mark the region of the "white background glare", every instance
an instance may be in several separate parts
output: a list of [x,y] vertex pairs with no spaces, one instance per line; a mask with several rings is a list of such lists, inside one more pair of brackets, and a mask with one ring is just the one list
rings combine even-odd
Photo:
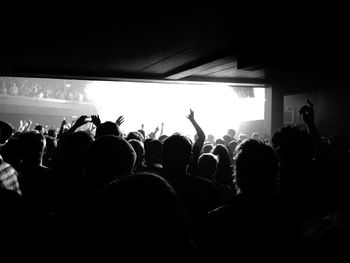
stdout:
[[170,135],[177,131],[193,138],[195,131],[188,119],[186,117],[189,113],[190,109],[194,110],[195,118],[206,134],[213,134],[216,138],[221,137],[231,128],[238,130],[239,126],[242,121],[254,120],[260,120],[264,118],[264,112],[265,94],[263,88],[254,88],[254,98],[239,98],[232,88],[226,85],[187,84],[150,83],[130,82],[116,82],[94,81],[86,87],[85,91],[87,98],[93,102],[100,117],[102,122],[107,121],[115,121],[120,115],[124,116],[125,121],[120,128],[126,133],[140,129],[143,123],[146,133],[154,131],[157,126],[161,129],[161,123],[164,122],[164,134]]

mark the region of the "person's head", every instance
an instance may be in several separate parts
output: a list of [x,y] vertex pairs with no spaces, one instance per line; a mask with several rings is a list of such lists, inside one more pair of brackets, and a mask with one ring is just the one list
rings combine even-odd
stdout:
[[30,132],[24,133],[19,136],[20,158],[23,164],[26,165],[38,165],[42,163],[42,159],[46,143],[45,137],[37,131],[34,131]]
[[144,155],[144,147],[142,142],[138,140],[134,139],[132,139],[128,141],[130,143],[134,150],[137,156],[135,164],[135,168],[137,168],[137,166],[141,165],[143,161]]
[[36,125],[34,129],[35,130],[39,132],[41,134],[45,133],[43,132],[45,131],[43,126],[41,125]]
[[182,135],[178,134],[174,134],[166,139],[164,142],[162,152],[162,157],[163,167],[167,170],[178,171],[185,172],[188,164],[189,164],[192,156],[192,145],[190,139]]
[[0,145],[3,144],[5,144],[8,139],[12,136],[13,132],[13,127],[11,127],[11,125],[6,122],[2,121],[0,121]]
[[218,159],[214,154],[210,153],[205,153],[201,155],[198,160],[198,165],[199,175],[204,178],[206,179],[213,180],[217,169]]
[[231,159],[228,148],[223,144],[217,144],[212,151],[214,155],[218,156],[218,163],[217,172],[215,175],[215,180],[220,183],[230,185],[232,182],[232,174]]
[[215,139],[215,137],[211,134],[210,133],[207,137],[207,141],[213,143]]
[[22,134],[20,133],[16,134],[15,134],[9,138],[5,144],[1,147],[0,155],[1,155],[4,161],[10,164],[17,170],[18,170],[21,162],[20,151],[21,148],[19,142],[19,136]]
[[49,137],[56,138],[57,137],[57,133],[55,128],[52,128],[48,130],[48,135]]
[[212,151],[213,147],[214,146],[210,143],[205,143],[207,144],[204,144],[202,149],[202,153],[210,153]]
[[215,145],[219,145],[220,144],[225,145],[225,141],[223,139],[219,138],[215,140]]
[[109,121],[107,121],[98,125],[96,129],[95,138],[102,137],[100,136],[108,135],[121,136],[121,132],[117,124],[113,122]]
[[160,162],[162,147],[162,143],[158,140],[150,139],[146,139],[144,143],[145,159],[145,163],[148,165],[152,165],[152,164]]
[[161,135],[158,139],[159,141],[163,143],[168,137],[167,135]]
[[238,146],[235,152],[235,177],[238,188],[244,193],[256,194],[265,193],[276,193],[278,189],[278,178],[279,162],[278,157],[273,147],[260,140],[247,139]]
[[142,140],[143,142],[146,138],[146,135],[144,130],[140,129],[138,131],[142,136]]
[[260,134],[257,132],[253,132],[252,135],[252,139],[258,140],[259,138],[260,140]]
[[143,139],[142,135],[138,132],[129,132],[125,139],[128,141],[132,140],[133,139],[137,140],[141,142],[143,141]]
[[135,162],[136,158],[136,154],[132,146],[124,139],[120,137],[111,135],[107,135],[96,138],[97,139],[89,144],[85,153],[85,165],[86,178],[88,182],[94,184],[98,187],[104,185],[112,180],[129,174],[133,172]]
[[311,137],[306,130],[302,130],[297,127],[288,126],[282,128],[274,133],[271,140],[272,144],[281,160],[282,164],[299,165],[303,165],[311,162],[314,154],[313,149],[313,142]]
[[94,225],[96,230],[100,237],[99,242],[106,242],[108,246],[121,248],[122,253],[125,249],[134,251],[146,250],[146,252],[157,252],[159,250],[176,251],[180,246],[184,246],[188,240],[187,230],[183,208],[176,193],[173,189],[165,180],[160,177],[150,173],[140,173],[130,176],[130,175],[114,181],[104,187],[97,195],[93,211]]
[[248,138],[248,136],[246,134],[242,133],[240,133],[238,137],[238,140],[241,142]]
[[86,150],[88,146],[94,139],[87,133],[83,131],[78,131],[67,135],[58,141],[58,162],[59,168],[63,173],[63,175],[70,175],[75,174],[76,176],[81,175],[84,169],[84,155]]
[[231,141],[228,146],[228,149],[230,153],[231,157],[233,157],[233,155],[238,144],[237,141]]
[[223,144],[218,144],[213,148],[212,152],[213,154],[218,156],[223,160],[229,158],[229,152],[227,147]]
[[224,143],[227,147],[229,144],[233,139],[232,137],[228,135],[224,135],[223,137]]
[[235,138],[234,137],[236,133],[237,132],[233,129],[229,129],[227,132],[227,133],[231,138]]

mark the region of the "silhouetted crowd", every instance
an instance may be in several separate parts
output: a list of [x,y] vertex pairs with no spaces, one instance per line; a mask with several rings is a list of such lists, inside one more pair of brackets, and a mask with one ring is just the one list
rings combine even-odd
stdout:
[[[124,135],[119,128],[125,120],[121,115],[116,121],[101,122],[98,115],[80,117],[68,127],[63,120],[59,130],[46,130],[38,124],[33,130],[22,124],[15,130],[5,122],[1,122],[0,198],[1,212],[0,218],[2,251],[27,258],[66,259],[70,255],[79,260],[108,259],[159,259],[166,262],[170,260],[249,260],[254,259],[275,261],[298,260],[303,255],[303,259],[330,256],[334,257],[347,255],[350,225],[350,213],[349,141],[345,136],[336,134],[328,138],[322,137],[315,126],[313,104],[309,102],[299,110],[307,127],[287,126],[275,132],[270,140],[260,138],[258,133],[236,137],[235,130],[231,129],[222,138],[216,139],[211,135],[206,135],[196,121],[192,109],[187,117],[196,131],[195,139],[189,138],[180,133],[165,135],[157,129],[154,133],[146,134],[142,128]],[[80,128],[86,124],[91,124],[87,131]]]

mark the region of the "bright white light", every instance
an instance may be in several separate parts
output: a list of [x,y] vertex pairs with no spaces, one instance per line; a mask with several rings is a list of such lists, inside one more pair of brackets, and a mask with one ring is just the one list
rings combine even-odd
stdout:
[[254,88],[255,98],[251,98],[239,99],[231,87],[225,85],[189,84],[148,83],[132,82],[115,82],[95,81],[86,87],[85,93],[88,99],[93,101],[102,121],[115,121],[120,115],[124,115],[125,121],[121,127],[126,133],[140,129],[143,122],[146,133],[153,132],[158,125],[159,129],[164,121],[164,134],[170,135],[176,132],[180,132],[193,138],[195,131],[188,119],[186,118],[191,108],[195,114],[195,118],[206,134],[213,134],[216,138],[221,137],[231,128],[238,130],[241,121],[264,119],[264,104],[265,100],[264,89]]

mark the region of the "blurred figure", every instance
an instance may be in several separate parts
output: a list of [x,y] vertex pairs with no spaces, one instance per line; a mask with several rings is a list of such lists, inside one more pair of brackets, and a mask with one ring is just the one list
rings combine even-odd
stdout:
[[113,180],[120,178],[133,172],[136,159],[136,154],[132,146],[124,139],[120,137],[112,135],[107,135],[96,138],[97,139],[89,144],[85,152],[85,158],[84,162],[85,172],[85,178],[88,185],[94,191],[99,189]]
[[253,132],[252,135],[252,139],[259,140],[260,138],[260,134],[257,132]]
[[226,146],[222,144],[219,144],[214,147],[212,153],[218,157],[218,165],[217,170],[215,176],[215,181],[221,184],[224,184],[230,186],[228,187],[233,187],[233,169],[231,165],[231,160],[229,152]]
[[148,173],[140,173],[133,176],[127,176],[119,180],[113,182],[101,190],[96,199],[93,217],[94,228],[98,237],[94,239],[101,255],[115,256],[115,252],[118,256],[122,255],[130,259],[142,258],[143,259],[164,259],[164,257],[168,257],[180,259],[195,259],[198,253],[190,237],[188,230],[184,212],[177,194],[167,182],[158,176]]
[[277,255],[285,255],[286,252],[292,253],[296,251],[297,227],[294,223],[296,217],[282,206],[283,205],[278,196],[278,158],[276,153],[272,147],[263,143],[264,142],[248,139],[240,144],[235,153],[235,177],[237,186],[239,190],[239,194],[232,199],[230,203],[219,208],[209,213],[210,231],[210,242],[209,247],[212,251],[214,255],[225,258],[232,254],[232,248],[235,248],[234,253],[235,259],[247,259],[256,257],[257,252],[260,259],[269,259],[273,258]]
[[195,241],[200,243],[202,238],[201,228],[207,213],[220,205],[220,199],[217,190],[212,182],[196,176],[186,173],[191,160],[192,150],[192,145],[190,139],[179,134],[174,134],[165,140],[162,151],[162,156],[163,168],[162,177],[166,179],[178,194],[185,208],[185,210],[189,220],[191,233],[195,239]]
[[234,129],[230,129],[227,131],[227,135],[229,135],[232,139],[233,140],[235,139],[236,131]]

